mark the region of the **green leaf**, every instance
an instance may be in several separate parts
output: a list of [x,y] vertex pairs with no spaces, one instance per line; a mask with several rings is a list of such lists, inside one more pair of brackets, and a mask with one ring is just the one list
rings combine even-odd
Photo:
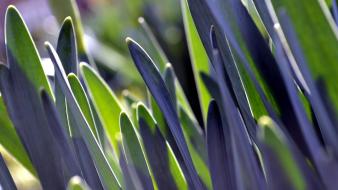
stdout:
[[7,50],[7,56],[9,60],[14,58],[20,68],[25,74],[38,92],[43,87],[51,97],[54,97],[49,84],[43,70],[41,63],[40,57],[30,34],[26,26],[26,25],[17,9],[13,6],[9,6],[6,13],[5,34]]
[[72,73],[68,75],[68,80],[71,88],[83,114],[91,129],[97,140],[100,142],[99,136],[98,133],[93,116],[93,114],[90,106],[89,101],[85,92],[79,80],[75,74]]
[[130,120],[126,114],[126,113],[122,112],[120,116],[120,125],[122,136],[123,147],[126,157],[127,163],[135,168],[135,173],[137,174],[138,178],[140,181],[143,188],[148,189],[152,189],[154,188],[152,182],[151,176],[143,153],[139,139],[138,139],[136,131],[133,125]]
[[119,137],[120,133],[119,124],[119,115],[122,110],[122,108],[116,96],[115,95],[101,77],[89,66],[85,64],[80,64],[80,69],[88,90],[89,95],[93,103],[102,124],[107,133],[108,139],[112,144],[115,152],[118,156],[119,151],[117,141]]
[[278,129],[275,123],[268,117],[261,117],[259,120],[259,124],[261,128],[260,134],[260,140],[272,150],[276,155],[286,174],[288,174],[288,177],[294,188],[298,190],[302,189],[306,189],[306,185],[303,176],[299,167],[296,163],[295,159],[292,154],[292,153],[287,145],[286,140],[282,133]]
[[18,161],[32,174],[36,177],[36,172],[32,165],[27,153],[22,144],[9,117],[5,106],[1,95],[0,98],[0,144]]
[[[324,1],[325,0],[300,0],[296,1],[280,0],[273,0],[271,1],[277,13],[281,12],[281,9],[285,9],[292,22],[299,42],[307,62],[308,62],[311,73],[315,80],[321,78],[325,80],[329,95],[332,100],[337,112],[338,110],[338,87],[336,77],[336,73],[338,73],[338,67],[337,63],[338,57],[337,51],[338,47],[338,35],[337,28]],[[286,39],[290,42],[291,39]],[[270,14],[274,14],[271,11]],[[322,64],[325,63],[325,66]]]
[[198,92],[200,104],[204,119],[205,120],[207,115],[208,105],[211,99],[211,98],[206,88],[203,84],[203,82],[199,74],[201,72],[209,73],[209,63],[208,65],[209,60],[194,23],[186,1],[187,0],[181,0],[181,5],[185,31],[187,38],[190,56],[192,62],[192,66]]

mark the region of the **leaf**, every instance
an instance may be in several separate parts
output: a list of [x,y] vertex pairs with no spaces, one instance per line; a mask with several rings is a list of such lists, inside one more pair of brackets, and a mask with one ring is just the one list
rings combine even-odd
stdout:
[[[277,184],[287,186],[286,184],[290,184],[295,189],[306,189],[306,184],[303,175],[300,170],[295,161],[292,154],[287,146],[284,141],[286,141],[279,130],[278,132],[277,127],[271,119],[267,117],[263,117],[259,120],[260,130],[260,134],[259,139],[267,146],[263,150],[263,158],[267,159],[266,171],[268,175],[268,183],[271,187],[278,188]],[[277,168],[284,171],[273,171]],[[277,167],[273,168],[274,164]],[[277,181],[269,181],[270,180],[275,180]],[[271,182],[276,182],[272,184]],[[272,162],[275,164],[270,163]]]
[[[61,163],[61,156],[55,145],[55,143],[47,122],[45,112],[43,109],[41,100],[38,92],[36,88],[25,75],[25,74],[12,56],[10,59],[10,69],[3,65],[0,65],[0,87],[5,104],[9,115],[18,135],[26,150],[40,180],[43,188],[52,189],[60,189],[65,188],[64,177],[62,174]],[[53,170],[53,174],[49,172]]]
[[[99,176],[99,172],[96,168],[95,165],[95,161],[93,157],[92,157],[83,137],[81,136],[72,136],[72,141],[74,145],[74,148],[76,152],[77,159],[80,165],[82,173],[82,175],[86,182],[91,188],[99,190],[103,190],[104,189]],[[78,128],[78,126],[76,126],[75,122],[71,122],[71,127]],[[74,117],[70,114],[69,113],[70,120],[74,120]]]
[[179,107],[179,116],[185,138],[195,167],[199,169],[197,171],[200,178],[204,184],[208,189],[212,189],[212,185],[209,171],[207,162],[207,158],[206,143],[204,135],[199,126],[197,121],[192,118],[190,114],[189,114],[181,107]]
[[1,188],[8,190],[15,190],[17,189],[13,179],[10,173],[4,160],[2,155],[0,153],[0,180]]
[[157,183],[158,189],[187,189],[188,187],[181,169],[177,160],[176,159],[174,154],[169,145],[166,141],[164,137],[161,133],[157,125],[152,117],[148,111],[143,105],[138,105],[138,118],[140,135],[141,135],[145,149],[144,149],[148,159],[151,170]]
[[79,53],[85,53],[86,50],[84,42],[84,36],[83,27],[81,22],[79,10],[75,0],[64,0],[60,1],[56,0],[49,0],[50,7],[58,22],[61,23],[68,17],[70,17],[73,22],[74,22],[77,45]]
[[[322,138],[324,139],[325,145],[332,148],[334,154],[337,155],[337,146],[335,146],[337,140],[336,136],[337,136],[333,122],[330,118],[329,111],[325,106],[325,99],[320,99],[323,92],[319,92],[320,88],[317,88],[315,83],[312,78],[307,67],[302,51],[299,46],[298,40],[295,38],[295,34],[286,13],[282,11],[280,12],[281,18],[281,22],[285,27],[285,33],[288,38],[292,39],[292,43],[290,43],[291,48],[294,50],[294,54],[297,61],[300,69],[304,76],[304,78],[308,85],[309,90],[311,93],[305,91],[305,94],[309,101],[314,114],[316,123],[315,124],[319,127]],[[326,155],[318,155],[318,146],[313,138],[309,138],[308,142],[309,146],[312,150],[313,159],[323,182],[328,188],[336,186],[336,180],[334,180],[338,175],[336,167],[338,166],[336,161],[332,159],[328,158],[331,157],[330,152]],[[311,135],[311,131],[307,128],[304,133],[307,133],[307,136]],[[327,157],[325,160],[323,157]],[[321,86],[325,86],[324,84]]]
[[70,179],[72,176],[77,175],[81,175],[81,171],[79,165],[79,164],[76,159],[74,149],[73,151],[71,143],[64,128],[61,124],[61,122],[57,113],[56,109],[47,94],[43,89],[41,93],[42,102],[44,111],[49,114],[46,115],[48,126],[55,140],[56,148],[58,148],[59,152],[62,156],[63,164],[63,171],[66,179]]
[[208,73],[209,69],[209,60],[206,53],[198,33],[186,1],[187,0],[181,0],[181,6],[184,24],[185,31],[187,38],[191,62],[192,62],[192,67],[195,79],[197,83],[196,85],[198,93],[200,104],[205,121],[207,113],[208,104],[210,100],[210,96],[207,92],[206,88],[203,84],[199,74],[200,72],[204,72]]
[[97,112],[101,122],[104,128],[107,133],[108,138],[110,142],[113,145],[114,151],[117,155],[119,154],[117,144],[117,139],[119,136],[120,131],[119,126],[119,115],[122,110],[122,108],[117,98],[104,81],[94,70],[87,65],[81,63],[80,67],[82,75],[86,84],[87,89],[88,87],[88,92],[91,99]]
[[223,128],[221,118],[218,107],[215,101],[211,101],[209,108],[207,120],[207,138],[206,136],[207,141],[209,164],[210,171],[213,185],[213,189],[218,190],[224,189],[225,186],[229,188],[235,186],[232,183],[230,175],[234,175],[230,171],[228,166],[229,162],[228,158],[230,155],[228,150],[229,145],[226,145],[225,137],[223,132]]
[[147,38],[150,43],[150,48],[152,51],[156,61],[158,68],[159,66],[160,71],[164,71],[165,67],[165,66],[169,61],[164,51],[160,45],[160,44],[156,38],[149,25],[143,17],[139,17],[138,20],[138,21],[141,26],[142,30],[145,34]]
[[176,77],[174,73],[174,71],[171,65],[169,64],[167,65],[166,66],[163,75],[163,79],[165,83],[169,93],[170,93],[171,99],[176,109],[177,109],[178,105],[176,95],[176,87],[175,83],[176,81]]
[[[196,25],[197,29],[209,58],[212,59],[212,45],[210,39],[210,29],[213,25],[220,34],[221,40],[220,44],[222,48],[220,48],[221,54],[222,56],[226,55],[224,51],[229,48],[222,47],[227,45],[232,48],[231,49],[233,57],[236,61],[236,65],[231,65],[233,60],[227,60],[227,66],[234,69],[227,71],[231,77],[236,75],[237,71],[240,73],[240,77],[243,81],[243,84],[254,115],[256,119],[267,112],[262,104],[265,97],[260,97],[264,92],[260,85],[260,78],[256,79],[257,71],[252,69],[250,64],[247,58],[251,59],[247,54],[244,42],[236,25],[235,21],[236,21],[228,1],[215,1],[211,4],[209,1],[195,0],[197,1],[188,0],[190,10]],[[232,78],[233,82],[240,83],[236,78]],[[224,14],[231,19],[225,19],[223,14]],[[198,14],[203,11],[205,15]],[[238,89],[241,86],[235,85]]]
[[99,143],[101,144],[101,143],[93,116],[93,114],[90,106],[89,101],[85,92],[79,80],[76,76],[75,74],[71,73],[67,77],[72,91],[77,101],[82,112],[92,131]]
[[35,176],[37,175],[35,170],[28,156],[28,154],[25,149],[16,131],[10,119],[3,101],[3,99],[1,95],[0,98],[0,144],[18,161],[32,174]]
[[132,166],[135,170],[137,176],[141,183],[143,188],[148,189],[154,189],[152,182],[151,176],[141,147],[140,142],[138,138],[134,127],[128,117],[123,111],[120,116],[120,125],[122,137],[123,147],[125,154],[127,162],[127,164],[132,165]]
[[338,25],[338,11],[337,0],[333,0],[332,5],[332,9],[334,20],[335,18],[336,25]]
[[[324,1],[322,0],[301,0],[294,3],[286,0],[278,1],[272,0],[271,2],[277,13],[283,8],[289,16],[294,27],[296,36],[299,42],[300,47],[303,52],[314,80],[321,78],[324,80],[327,87],[330,98],[332,99],[337,112],[338,110],[338,87],[336,80],[335,73],[338,73],[338,67],[336,63],[338,59],[338,55],[335,50],[338,49],[338,32],[335,24]],[[273,9],[269,9],[270,15],[274,14]],[[287,41],[291,44],[292,43],[291,39],[287,37]],[[285,26],[282,22],[281,26],[284,31]],[[278,18],[279,20],[281,16],[277,14]],[[323,63],[325,63],[325,67],[323,67]],[[305,10],[300,12],[299,10]]]
[[184,137],[179,121],[177,113],[171,100],[170,95],[160,74],[158,70],[152,61],[146,53],[137,43],[133,41],[129,38],[126,39],[132,57],[136,66],[140,73],[161,110],[168,124],[169,128],[172,133],[185,162],[189,173],[194,185],[195,189],[202,189],[202,186],[192,162],[188,149],[187,145],[184,139]]
[[109,189],[120,189],[120,184],[117,180],[115,175],[110,166],[105,156],[94,135],[90,129],[89,125],[85,119],[83,114],[76,100],[74,95],[70,89],[70,86],[67,79],[66,80],[66,75],[61,64],[58,56],[52,46],[48,43],[46,43],[46,47],[48,51],[50,57],[54,65],[58,81],[65,96],[70,106],[69,107],[70,111],[73,115],[76,123],[79,128],[78,130],[83,138],[97,169],[104,188]]
[[[56,50],[64,67],[67,74],[72,73],[78,73],[78,64],[77,51],[76,42],[73,25],[72,21],[70,17],[67,17],[64,21],[60,30]],[[68,133],[69,129],[68,126],[68,122],[66,112],[66,104],[65,97],[63,94],[59,84],[58,85],[58,80],[55,80],[54,93],[55,91],[55,100],[57,109],[60,114],[60,118],[63,125],[67,131]]]
[[38,91],[41,87],[45,89],[51,97],[55,97],[52,93],[51,88],[44,73],[41,63],[40,57],[29,32],[20,14],[17,9],[13,6],[9,6],[6,13],[5,31],[6,45],[7,55],[9,64],[14,61],[16,61],[21,70],[25,73],[29,80],[36,89]]
[[[231,134],[225,139],[227,144],[231,144],[231,149],[229,148],[233,155],[233,159],[229,165],[230,170],[234,170],[235,174],[236,180],[239,180],[243,178],[247,178],[242,184],[237,183],[237,188],[265,189],[265,184],[255,156],[254,154],[251,140],[247,133],[248,133],[247,129],[245,125],[242,117],[235,104],[233,94],[231,94],[229,89],[228,82],[226,76],[224,72],[222,61],[220,54],[218,50],[218,46],[212,40],[213,50],[213,55],[212,64],[214,65],[216,73],[216,78],[221,94],[221,110],[223,125],[223,131],[224,135]],[[231,168],[232,164],[234,164],[234,168]]]

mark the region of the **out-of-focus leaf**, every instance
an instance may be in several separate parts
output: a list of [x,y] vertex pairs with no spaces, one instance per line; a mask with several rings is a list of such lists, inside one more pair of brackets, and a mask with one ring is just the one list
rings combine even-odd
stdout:
[[[338,71],[338,67],[336,63],[338,59],[338,55],[336,51],[338,48],[338,31],[336,26],[324,1],[325,0],[301,0],[294,2],[283,0],[279,1],[273,0],[271,2],[277,13],[283,8],[290,17],[292,24],[294,27],[298,41],[303,52],[310,69],[311,73],[315,80],[322,78],[327,86],[330,97],[332,99],[337,112],[338,110],[338,87],[335,75]],[[270,10],[270,15],[276,14],[271,7]],[[281,23],[283,31],[286,26]],[[287,37],[288,42],[292,43],[290,38]],[[322,66],[324,62],[326,66]],[[280,18],[279,14],[276,15]],[[298,11],[303,10],[305,11]]]
[[130,60],[122,54],[116,50],[104,44],[93,37],[89,36],[90,35],[85,35],[85,39],[88,44],[88,50],[93,57],[97,63],[100,63],[100,66],[108,71],[113,72],[111,71],[117,72],[122,74],[125,80],[130,80],[138,84],[141,84],[141,78],[139,74],[135,68],[133,66]]
[[167,57],[164,51],[160,45],[150,27],[146,21],[143,17],[139,17],[138,20],[138,21],[147,37],[150,42],[152,51],[154,56],[156,56],[152,58],[157,61],[156,62],[156,63],[160,71],[164,71],[165,67],[165,65],[169,62]]
[[127,161],[127,164],[132,165],[135,170],[136,170],[136,174],[138,178],[142,184],[143,188],[148,189],[154,189],[154,188],[148,167],[138,138],[134,127],[127,115],[123,112],[122,112],[120,116],[120,127],[121,129],[123,146],[125,153]]
[[[78,65],[77,51],[76,42],[73,25],[72,21],[70,17],[67,17],[64,21],[61,28],[58,39],[56,51],[60,57],[60,59],[67,74],[72,73],[78,73],[77,65]],[[59,85],[57,79],[55,82],[55,99],[57,109],[60,114],[60,118],[63,125],[67,131],[68,133],[68,122],[66,112],[66,106],[65,97],[62,92]]]
[[[266,117],[262,117],[259,121],[259,125],[261,126],[260,134],[260,140],[265,144],[265,148],[263,150],[263,158],[267,159],[266,162],[265,169],[268,175],[267,179],[268,183],[271,188],[282,189],[281,185],[285,188],[289,183],[293,189],[307,189],[306,184],[304,180],[304,177],[294,159],[295,159],[287,146],[283,135],[277,128],[275,124],[270,118]],[[282,169],[282,171],[278,171],[277,169]],[[288,182],[285,184],[281,183]],[[275,164],[270,163],[274,162]]]
[[112,144],[115,152],[118,155],[117,139],[119,136],[120,131],[119,126],[119,115],[122,110],[122,108],[116,96],[115,95],[101,77],[91,68],[87,65],[81,63],[80,68],[90,96],[102,124],[107,133],[109,140]]
[[35,46],[31,36],[20,14],[17,9],[13,6],[9,6],[6,13],[5,32],[6,43],[8,62],[15,61],[10,59],[15,59],[22,72],[24,72],[27,77],[34,87],[38,90],[41,88],[45,89],[51,97],[54,97],[49,84],[43,70],[38,52]]
[[149,165],[156,181],[159,189],[187,189],[188,187],[183,174],[173,152],[163,136],[154,120],[150,114],[147,110],[143,105],[139,105],[137,110],[138,115],[139,129],[141,137],[142,137],[146,155],[149,162]]
[[105,156],[94,135],[90,129],[89,125],[85,119],[83,114],[76,100],[74,95],[71,90],[68,80],[66,79],[66,75],[61,64],[58,56],[52,46],[48,43],[46,43],[46,47],[53,63],[55,68],[55,74],[59,76],[56,77],[67,100],[70,106],[69,107],[70,112],[73,114],[75,121],[83,138],[92,158],[93,159],[103,185],[107,189],[119,189],[121,186],[110,166]]
[[[306,95],[311,105],[311,109],[313,110],[315,120],[314,125],[318,126],[321,132],[317,134],[324,138],[323,139],[325,146],[329,147],[333,152],[323,155],[318,154],[318,148],[318,144],[316,147],[316,142],[313,138],[313,134],[308,140],[309,146],[312,150],[312,154],[314,162],[314,164],[318,171],[321,177],[321,179],[326,186],[328,188],[337,186],[337,180],[334,180],[338,175],[336,167],[337,167],[337,162],[333,159],[330,158],[332,153],[337,154],[337,146],[334,145],[337,143],[337,135],[335,130],[334,119],[330,119],[330,113],[325,106],[325,99],[330,97],[326,97],[323,99],[321,99],[322,92],[318,92],[321,88],[317,88],[315,83],[312,78],[307,66],[304,56],[292,27],[289,19],[285,12],[279,12],[281,20],[282,25],[284,25],[284,31],[287,37],[291,39],[290,46],[293,50],[300,69],[308,86],[310,92],[305,91],[305,95]],[[308,133],[307,136],[311,135],[311,131],[307,127],[304,133]],[[327,159],[323,159],[324,156]]]
[[[309,92],[304,91],[306,96],[307,96],[315,115],[322,134],[324,138],[326,144],[330,146],[334,149],[336,154],[338,154],[338,147],[334,145],[337,144],[337,131],[334,131],[334,125],[331,121],[322,101],[320,98],[320,94],[317,89],[315,85],[314,79],[309,70],[307,63],[308,63],[305,56],[299,40],[295,31],[292,25],[290,18],[287,16],[285,11],[280,11],[278,15],[280,16],[280,24],[284,26],[283,30],[290,45],[291,50],[292,50],[296,60],[302,73],[309,88]],[[321,77],[318,79],[322,80],[325,79]],[[332,105],[335,106],[335,104]]]
[[225,137],[223,132],[223,128],[221,118],[218,107],[215,101],[211,101],[209,108],[209,111],[207,119],[207,133],[206,137],[207,141],[209,164],[212,180],[213,185],[213,189],[218,190],[224,189],[224,187],[232,187],[233,185],[231,181],[229,175],[234,175],[229,172],[227,165],[229,162],[227,158],[230,156],[227,150],[228,145],[226,145]]
[[83,28],[78,8],[75,0],[48,0],[49,3],[54,15],[55,15],[58,22],[61,23],[63,22],[65,18],[69,17],[73,20],[75,28],[75,32],[77,41],[77,45],[79,53],[85,53],[85,51],[84,36]]
[[3,158],[1,154],[0,155],[0,180],[1,188],[8,190],[15,190],[17,189],[13,179],[11,175]]
[[19,137],[9,117],[5,106],[1,95],[0,97],[0,144],[18,161],[32,174],[36,176],[36,171],[35,171],[25,149],[20,141]]
[[337,25],[338,25],[338,11],[337,0],[333,0],[332,7],[333,16]]
[[188,47],[189,47],[190,58],[192,62],[192,66],[198,92],[201,107],[204,118],[205,121],[207,113],[208,105],[210,100],[210,96],[207,92],[206,88],[203,84],[199,73],[202,72],[208,73],[209,69],[209,61],[203,45],[196,29],[194,22],[187,4],[186,0],[181,0],[181,6],[184,24],[186,36],[187,36]]
[[76,76],[76,75],[71,73],[71,74],[68,75],[68,80],[73,93],[79,105],[82,112],[92,131],[99,143],[100,142],[101,143],[95,123],[90,105],[89,106],[89,101],[85,92],[79,80]]
[[170,130],[172,133],[180,151],[182,155],[195,188],[196,189],[202,189],[202,185],[199,179],[196,171],[193,165],[191,157],[186,143],[184,137],[179,121],[177,112],[171,100],[170,95],[160,74],[153,62],[144,50],[135,42],[129,38],[126,39],[132,57],[136,66],[144,80],[157,103],[163,113]]
[[73,176],[75,177],[72,177],[69,181],[68,185],[67,190],[89,190],[91,189],[81,177],[77,176]]

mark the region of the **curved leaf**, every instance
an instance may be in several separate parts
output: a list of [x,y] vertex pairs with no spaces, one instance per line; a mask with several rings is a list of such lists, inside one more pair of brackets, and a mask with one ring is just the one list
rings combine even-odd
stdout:
[[107,133],[109,140],[112,144],[115,152],[118,156],[118,148],[117,139],[119,136],[120,131],[119,126],[119,115],[122,110],[122,108],[116,96],[115,95],[101,77],[89,66],[85,64],[81,63],[80,66],[81,72],[85,82],[88,89],[89,94],[103,126]]

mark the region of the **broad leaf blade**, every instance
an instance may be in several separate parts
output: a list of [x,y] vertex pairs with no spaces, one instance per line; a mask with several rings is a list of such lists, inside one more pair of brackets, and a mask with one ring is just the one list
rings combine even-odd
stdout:
[[34,87],[38,90],[42,87],[46,90],[51,97],[53,97],[52,91],[42,68],[41,61],[37,50],[35,46],[31,36],[20,14],[17,9],[13,6],[9,6],[6,13],[5,32],[7,55],[9,64],[15,60],[20,68],[25,74],[31,82]]

